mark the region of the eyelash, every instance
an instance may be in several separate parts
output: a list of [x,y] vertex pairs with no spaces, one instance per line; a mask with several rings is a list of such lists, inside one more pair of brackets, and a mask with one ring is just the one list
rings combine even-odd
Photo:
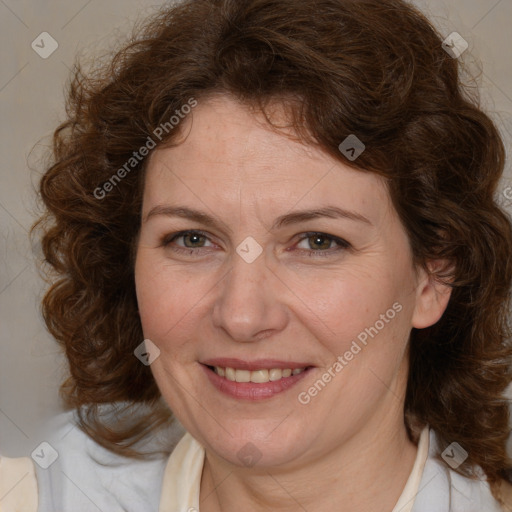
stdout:
[[[312,237],[317,236],[325,238],[338,244],[338,247],[333,250],[331,249],[324,250],[302,249],[298,249],[298,251],[305,251],[309,257],[329,257],[340,251],[349,249],[352,247],[350,243],[340,238],[321,232],[307,232],[302,234],[301,238],[298,240],[297,244]],[[174,241],[187,235],[199,235],[208,239],[209,240],[208,234],[200,230],[185,230],[165,236],[162,240],[161,245],[163,247],[169,247]],[[203,247],[192,248],[178,247],[172,247],[172,250],[179,253],[185,253],[188,255],[192,255],[195,253],[195,249],[203,249]]]

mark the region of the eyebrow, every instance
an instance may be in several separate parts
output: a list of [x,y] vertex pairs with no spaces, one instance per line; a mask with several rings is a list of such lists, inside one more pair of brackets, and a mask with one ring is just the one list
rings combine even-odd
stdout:
[[[342,218],[367,224],[371,226],[373,225],[371,221],[359,213],[333,206],[327,206],[322,208],[298,211],[292,212],[278,217],[274,222],[271,229],[275,230],[285,226],[323,217],[335,219]],[[162,215],[173,217],[179,217],[195,221],[211,228],[221,229],[221,225],[215,218],[201,211],[183,206],[175,206],[157,205],[151,209],[143,219],[143,223],[147,222],[151,217]]]

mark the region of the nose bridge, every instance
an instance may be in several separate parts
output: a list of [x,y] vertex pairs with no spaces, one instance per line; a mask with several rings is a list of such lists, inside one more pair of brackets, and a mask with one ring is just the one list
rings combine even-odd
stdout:
[[263,252],[253,259],[255,247],[249,239],[246,246],[243,241],[232,256],[232,267],[220,284],[221,288],[214,305],[213,317],[215,326],[224,329],[235,341],[254,341],[260,331],[279,330],[284,327],[286,320],[286,315],[283,304],[279,301],[279,291],[276,278],[268,266]]

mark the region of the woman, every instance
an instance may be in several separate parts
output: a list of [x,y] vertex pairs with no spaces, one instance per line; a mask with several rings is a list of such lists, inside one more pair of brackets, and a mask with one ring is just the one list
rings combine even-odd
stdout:
[[[487,511],[509,510],[508,406],[503,394],[508,383],[511,354],[507,317],[512,279],[510,220],[493,200],[505,161],[503,145],[494,124],[472,101],[460,83],[457,59],[442,46],[442,39],[420,13],[401,0],[246,0],[203,0],[167,7],[146,25],[138,40],[123,50],[100,73],[86,78],[78,68],[68,96],[69,119],[55,131],[54,161],[41,180],[41,195],[48,211],[40,223],[45,259],[57,274],[43,304],[46,323],[70,360],[70,375],[62,390],[80,425],[57,448],[58,458],[46,468],[27,465],[26,497],[37,491],[38,510],[142,510],[215,512],[220,510]],[[178,442],[169,411],[188,432]],[[155,433],[172,435],[156,448]]]

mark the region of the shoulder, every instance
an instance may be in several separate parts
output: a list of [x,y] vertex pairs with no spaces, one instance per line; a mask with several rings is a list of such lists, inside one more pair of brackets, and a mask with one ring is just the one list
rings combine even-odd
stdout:
[[0,512],[36,512],[37,508],[37,485],[34,465],[29,457],[14,458],[0,457]]
[[[455,471],[457,464],[456,458],[463,456],[463,452],[458,454],[452,450],[445,452],[448,447],[440,447],[434,431],[430,429],[429,452],[412,512],[430,512],[434,509],[438,512],[490,512],[512,512],[512,505],[504,509],[493,496],[489,485],[482,471],[477,471],[479,478],[468,478]],[[508,504],[512,491],[509,490],[510,494],[505,499]],[[438,454],[446,453],[444,458],[439,458]],[[504,483],[503,489],[507,488]]]
[[149,439],[142,447],[148,451],[158,450],[155,455],[140,460],[117,455],[102,447],[83,432],[76,424],[74,414],[70,411],[53,418],[51,424],[51,435],[34,450],[32,457],[23,459],[25,464],[31,466],[36,482],[38,512],[68,511],[95,512],[99,509],[111,512],[132,511],[158,511],[163,475],[170,452],[184,433],[178,423],[162,436]]

